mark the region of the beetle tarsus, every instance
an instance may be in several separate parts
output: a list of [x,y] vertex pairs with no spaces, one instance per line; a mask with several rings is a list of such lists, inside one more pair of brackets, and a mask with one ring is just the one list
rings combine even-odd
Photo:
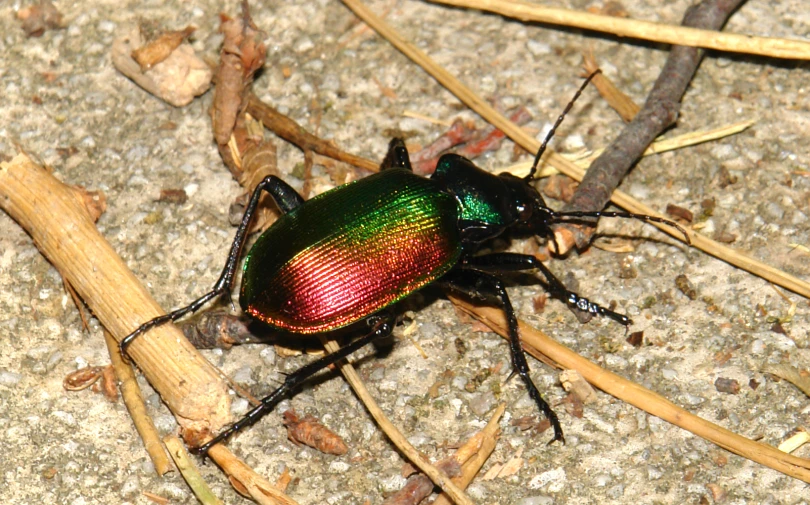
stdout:
[[393,330],[395,319],[391,314],[387,313],[374,315],[367,318],[367,324],[372,327],[370,332],[342,347],[335,352],[324,356],[302,367],[286,376],[283,384],[269,395],[261,400],[259,405],[255,407],[239,420],[228,427],[211,440],[193,450],[194,453],[205,456],[213,446],[227,439],[235,433],[253,424],[266,414],[272,411],[277,404],[311,376],[346,357],[372,342],[390,335]]
[[519,336],[518,322],[506,290],[503,281],[487,272],[466,266],[474,263],[477,258],[484,258],[483,264],[487,264],[486,257],[497,263],[497,259],[491,257],[500,255],[491,255],[471,258],[462,266],[450,272],[441,282],[451,289],[461,292],[473,298],[486,301],[500,306],[506,316],[513,369],[511,376],[517,374],[522,378],[529,395],[549,421],[554,430],[554,440],[564,440],[563,431],[556,413],[544,399],[530,377],[528,363]]
[[253,192],[231,246],[226,263],[217,282],[211,290],[188,305],[165,315],[159,316],[143,324],[119,342],[120,352],[124,357],[128,357],[128,347],[142,334],[151,329],[170,321],[176,321],[187,314],[195,312],[211,300],[217,296],[229,294],[231,289],[241,251],[246,240],[252,219],[258,207],[262,193],[266,191],[273,197],[282,213],[286,213],[303,204],[304,200],[294,189],[278,177],[270,175],[264,178],[256,187]]

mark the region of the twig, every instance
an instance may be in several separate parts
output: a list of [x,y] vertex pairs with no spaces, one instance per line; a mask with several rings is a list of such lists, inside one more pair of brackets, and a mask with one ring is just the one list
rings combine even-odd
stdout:
[[245,463],[234,455],[222,443],[214,446],[209,450],[208,455],[229,477],[234,488],[250,497],[262,505],[299,505],[295,501],[286,495],[263,477],[259,475]]
[[[676,121],[680,107],[680,101],[702,58],[704,52],[694,47],[682,46],[673,46],[665,64],[643,107],[617,137],[593,163],[578,187],[573,198],[564,208],[568,211],[592,211],[602,209],[610,199],[611,195],[623,178],[655,138]],[[705,0],[699,4],[688,9],[683,20],[683,25],[718,30],[743,0]],[[555,238],[559,254],[565,254],[572,246],[584,247],[590,240],[595,230],[593,226],[569,224],[561,224],[555,228]]]
[[[494,450],[500,430],[498,423],[505,410],[505,404],[500,404],[485,428],[474,436],[458,450],[454,456],[462,465],[462,474],[452,480],[464,490],[472,481]],[[431,505],[450,505],[452,502],[446,494],[442,493]]]
[[146,407],[132,367],[122,359],[117,341],[105,328],[103,332],[110,356],[112,365],[116,376],[124,403],[148,453],[158,475],[163,475],[172,469],[169,459],[160,440],[160,435],[146,411]]
[[311,134],[290,118],[280,113],[275,109],[258,98],[255,94],[251,93],[248,99],[246,111],[252,116],[260,121],[269,129],[284,139],[294,144],[304,151],[311,151],[341,161],[348,163],[359,168],[375,172],[379,170],[379,163],[347,153]]
[[[577,370],[588,382],[605,392],[636,407],[695,434],[729,451],[803,481],[810,483],[810,460],[785,454],[771,446],[747,439],[690,413],[657,394],[600,367],[553,340],[543,333],[520,320],[520,333],[524,349],[532,355],[542,354],[559,363],[563,368]],[[479,307],[455,296],[449,295],[452,302],[481,321],[503,337],[508,339],[508,332],[502,310],[489,307]]]
[[[482,99],[413,45],[406,41],[358,0],[343,0],[344,4],[399,50],[414,61],[470,108],[506,134],[519,145],[530,152],[537,152],[541,143],[496,111]],[[810,298],[810,284],[789,274],[758,261],[715,241],[698,234],[690,234],[692,246],[731,264],[803,296]],[[582,180],[584,171],[552,150],[547,150],[543,160],[557,169],[562,173],[578,181]],[[613,193],[612,202],[630,212],[661,216],[655,210],[618,190]],[[680,232],[673,228],[658,224],[653,225],[681,241],[683,237]]]
[[181,474],[201,504],[206,505],[222,505],[223,502],[217,498],[202,477],[194,464],[179,438],[170,435],[163,438],[163,440],[168,450]]
[[[0,163],[0,206],[29,233],[40,250],[64,275],[104,326],[117,339],[121,339],[143,322],[164,313],[98,231],[71,188],[56,179],[24,154],[18,154],[9,162]],[[146,377],[177,416],[182,428],[195,430],[218,429],[226,424],[229,418],[229,400],[226,389],[206,360],[182,337],[182,333],[172,325],[164,325],[152,330],[132,344],[130,353]]]
[[[457,505],[474,505],[468,496],[441,471],[424,459],[421,455],[407,440],[402,434],[387,418],[368,391],[352,365],[345,360],[340,363],[340,369],[346,380],[351,386],[360,400],[366,407],[381,429],[402,454],[426,475],[439,487],[448,494]],[[325,336],[320,338],[327,352],[333,353],[340,348],[335,340],[328,340]]]
[[[500,429],[499,421],[505,411],[505,404],[500,404],[484,429],[476,433],[461,446],[457,450],[454,454],[440,461],[436,465],[452,477],[453,482],[463,489],[467,487],[491,454],[494,449]],[[385,500],[384,505],[405,504],[418,504],[432,492],[434,485],[424,474],[415,474],[408,478],[406,485],[399,491]],[[452,503],[447,495],[443,493],[433,502],[433,505],[448,505]],[[455,475],[450,474],[450,470],[455,470]]]
[[[69,281],[103,325],[117,339],[123,338],[143,322],[164,313],[97,230],[74,191],[56,179],[22,152],[8,162],[0,162],[0,206],[31,235],[38,248]],[[174,325],[166,324],[153,329],[132,344],[129,353],[148,380],[173,412],[186,437],[200,436],[220,429],[230,421],[230,400],[225,386],[212,367],[188,342]],[[208,453],[223,469],[249,483],[252,496],[261,503],[279,505],[295,505],[294,501],[281,494],[283,499],[270,500],[272,485],[234,457],[225,447],[217,446]]]
[[670,25],[662,23],[625,19],[558,8],[545,7],[521,0],[429,0],[435,3],[479,9],[526,21],[539,22],[574,27],[613,34],[617,36],[731,52],[752,54],[778,58],[797,59],[810,59],[810,43],[798,40],[751,36],[742,34],[719,33],[710,29],[702,29]]
[[592,53],[588,52],[583,54],[583,61],[584,77],[593,75],[591,81],[602,97],[620,116],[626,122],[630,122],[636,115],[639,112],[640,108],[632,99],[619,89],[615,85],[603,72],[598,72],[600,68]]
[[[739,133],[754,125],[757,121],[749,120],[706,130],[698,130],[667,138],[657,140],[651,144],[643,154],[644,157],[687,147],[715,140]],[[587,169],[595,159],[603,153],[605,148],[599,148],[586,153],[558,154],[581,169]],[[494,173],[508,172],[519,177],[523,177],[527,175],[534,161],[526,161],[511,165],[507,167],[493,170]],[[555,167],[543,165],[535,177],[541,178],[560,173]]]

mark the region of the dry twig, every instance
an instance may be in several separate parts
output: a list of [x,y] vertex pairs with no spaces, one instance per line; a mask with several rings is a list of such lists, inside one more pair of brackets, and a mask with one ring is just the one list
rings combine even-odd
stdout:
[[136,379],[134,371],[131,365],[124,361],[120,353],[118,343],[112,335],[105,329],[103,333],[111,359],[112,366],[116,376],[124,403],[150,457],[158,475],[162,475],[173,469],[160,439],[160,435],[146,411],[146,406]]
[[[474,505],[462,490],[438,469],[423,458],[421,454],[412,446],[402,434],[387,418],[368,391],[352,365],[344,360],[340,365],[341,372],[381,429],[391,441],[410,461],[434,482],[439,487],[450,496],[456,505]],[[331,353],[336,351],[340,348],[336,341],[322,337],[322,342],[327,351]]]
[[295,122],[258,98],[253,94],[249,95],[246,111],[261,122],[266,127],[281,137],[305,151],[311,151],[321,155],[329,157],[369,171],[376,172],[379,167],[379,163],[347,153],[311,134]]
[[[619,135],[592,164],[577,189],[572,200],[564,208],[568,211],[591,211],[603,209],[622,179],[652,142],[666,129],[675,123],[680,107],[680,101],[702,58],[704,52],[694,47],[682,46],[673,46],[666,63],[643,107]],[[721,28],[727,19],[743,0],[706,0],[688,9],[683,21],[683,25],[717,30]],[[569,224],[562,224],[554,228],[558,253],[563,254],[575,245],[579,248],[585,247],[590,241],[595,230],[593,226]]]
[[[514,141],[529,152],[537,152],[541,143],[496,111],[482,99],[413,45],[406,41],[358,0],[342,0],[359,17],[404,54],[413,60],[464,103],[496,127],[504,132]],[[692,233],[690,237],[692,246],[744,270],[801,295],[810,298],[810,284],[785,272],[769,266],[731,248],[698,234]],[[549,149],[544,157],[544,161],[554,167],[562,173],[578,181],[582,180],[585,172],[563,157]],[[630,212],[661,216],[655,210],[618,190],[613,193],[612,202]],[[661,224],[652,224],[663,231],[680,240],[684,238],[678,230]]]
[[163,440],[168,450],[181,474],[201,504],[206,505],[222,505],[223,502],[217,498],[202,477],[188,454],[179,438],[172,436],[166,436]]
[[[0,206],[31,235],[40,250],[74,287],[100,321],[117,340],[123,338],[143,322],[162,314],[162,310],[97,230],[75,192],[21,153],[8,162],[0,162]],[[226,388],[214,369],[188,342],[174,325],[166,324],[153,329],[132,344],[129,354],[175,415],[186,439],[204,438],[208,433],[221,429],[230,420],[229,399]],[[279,492],[269,483],[232,455],[226,447],[216,446],[208,455],[228,473],[247,485],[252,497],[261,503],[277,505],[295,505],[294,501]]]
[[[745,438],[690,413],[657,394],[600,367],[553,340],[543,333],[520,320],[520,335],[525,350],[534,356],[545,355],[564,368],[577,370],[588,382],[605,392],[636,407],[695,434],[729,451],[803,481],[810,483],[810,460],[785,454],[771,446]],[[460,298],[450,295],[451,300],[464,311],[474,316],[503,337],[509,339],[504,316],[502,310],[489,307],[478,307]]]
[[810,59],[810,43],[798,40],[751,36],[742,34],[720,33],[713,30],[620,18],[616,17],[542,6],[522,0],[430,0],[435,3],[485,10],[521,20],[567,26],[608,33],[622,37],[732,52],[791,59]]

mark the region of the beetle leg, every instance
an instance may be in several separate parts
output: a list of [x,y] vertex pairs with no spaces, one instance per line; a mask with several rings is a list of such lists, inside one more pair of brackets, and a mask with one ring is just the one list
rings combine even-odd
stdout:
[[194,450],[198,454],[205,455],[212,446],[227,439],[235,433],[253,424],[266,414],[272,411],[275,406],[298,386],[314,374],[350,355],[375,340],[387,337],[392,333],[395,322],[395,318],[389,313],[371,316],[365,320],[371,327],[371,332],[342,347],[335,352],[324,356],[300,368],[294,372],[286,376],[284,383],[269,395],[261,400],[260,404],[252,409],[243,417],[225,429],[211,440]]
[[401,168],[413,172],[410,161],[408,152],[405,146],[404,141],[400,138],[394,138],[390,141],[388,151],[380,166],[380,171],[382,171],[393,168]]
[[230,293],[242,247],[246,239],[252,218],[258,206],[262,192],[266,191],[271,195],[282,213],[287,213],[304,203],[303,199],[294,189],[281,179],[271,175],[263,179],[254,190],[239,227],[233,240],[226,264],[217,282],[211,290],[188,305],[164,315],[156,317],[140,326],[122,340],[119,345],[122,355],[128,356],[127,349],[136,338],[145,332],[155,327],[170,321],[174,321],[188,314],[196,311],[215,297]]
[[463,263],[479,269],[490,271],[512,271],[539,270],[547,280],[549,293],[554,297],[566,303],[571,307],[595,315],[607,317],[625,326],[631,325],[633,321],[626,316],[603,307],[567,289],[561,281],[539,260],[535,256],[513,253],[496,253],[466,258]]
[[465,294],[475,300],[479,300],[500,306],[506,316],[508,326],[513,372],[518,374],[522,378],[530,396],[550,422],[554,430],[554,437],[552,441],[565,441],[562,429],[556,414],[542,397],[529,374],[529,368],[519,336],[518,322],[509,298],[502,280],[488,273],[479,270],[467,269],[462,267],[451,271],[442,278],[440,283],[452,289]]

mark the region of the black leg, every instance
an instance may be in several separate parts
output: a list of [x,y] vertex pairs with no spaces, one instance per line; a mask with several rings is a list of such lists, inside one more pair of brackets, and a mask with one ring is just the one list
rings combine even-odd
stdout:
[[268,176],[260,182],[253,192],[233,241],[226,264],[217,282],[211,290],[185,307],[176,310],[168,314],[157,317],[143,324],[120,342],[121,353],[126,357],[128,347],[139,336],[150,329],[170,321],[174,321],[188,314],[196,311],[205,304],[217,296],[222,296],[230,293],[241,250],[244,244],[251,221],[259,202],[262,191],[268,192],[274,199],[281,212],[286,213],[303,204],[304,200],[293,188],[276,176]]
[[409,158],[408,152],[402,139],[398,138],[395,138],[390,141],[388,151],[380,166],[380,171],[382,171],[393,168],[402,168],[412,172],[412,167]]
[[632,324],[632,320],[624,315],[605,308],[567,289],[563,284],[543,263],[533,256],[513,253],[495,253],[486,255],[470,257],[464,260],[464,264],[477,269],[492,271],[514,271],[539,270],[547,280],[549,293],[554,297],[565,302],[571,307],[597,315],[608,317],[627,327]]
[[519,337],[518,322],[509,298],[502,281],[496,277],[483,271],[461,268],[457,268],[445,275],[440,282],[451,289],[461,292],[474,299],[500,306],[504,312],[507,320],[513,369],[513,373],[517,373],[522,378],[530,396],[549,420],[554,430],[554,437],[552,441],[560,441],[564,443],[564,437],[562,429],[556,414],[542,397],[529,375],[529,367]]
[[261,400],[260,404],[247,413],[244,417],[231,425],[208,442],[193,451],[204,456],[212,446],[225,440],[235,433],[253,424],[266,414],[272,411],[276,405],[299,385],[314,374],[335,363],[377,339],[388,337],[392,333],[394,324],[394,317],[387,313],[386,314],[370,316],[366,320],[371,329],[370,333],[350,343],[336,351],[302,367],[286,377],[284,383],[269,395]]

